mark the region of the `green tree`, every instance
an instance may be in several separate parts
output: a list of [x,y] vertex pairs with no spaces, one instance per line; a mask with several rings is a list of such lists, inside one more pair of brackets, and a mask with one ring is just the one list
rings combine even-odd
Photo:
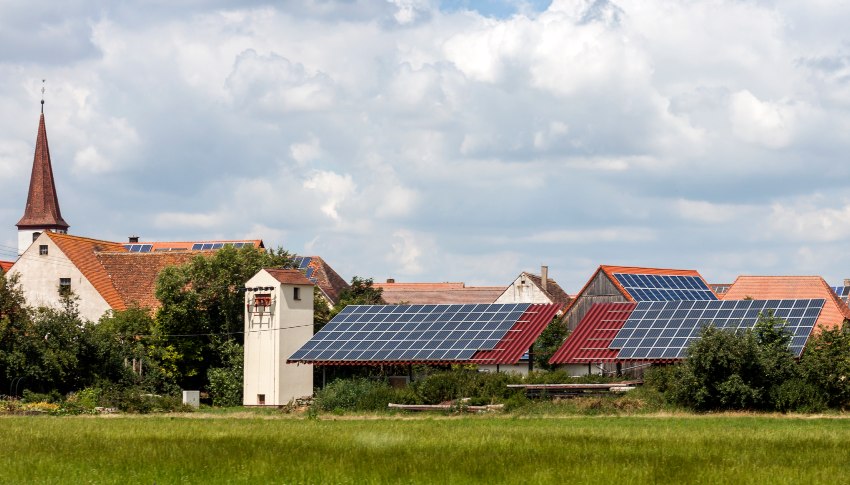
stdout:
[[177,372],[177,382],[184,387],[200,388],[206,384],[208,369],[223,365],[222,344],[231,338],[241,344],[243,338],[244,284],[263,267],[292,267],[292,259],[289,253],[282,249],[268,251],[247,246],[240,249],[226,247],[208,255],[199,255],[183,266],[165,268],[158,277],[156,295],[162,305],[157,313],[154,334],[161,342],[163,353],[172,355]]
[[566,321],[563,317],[555,316],[552,321],[543,331],[533,345],[532,349],[535,367],[536,366],[546,370],[554,370],[557,366],[549,363],[549,360],[563,343],[570,334]]
[[788,347],[790,337],[782,320],[769,314],[761,316],[753,329],[734,331],[730,329],[722,329],[709,325],[703,329],[700,338],[689,346],[686,361],[674,369],[672,377],[668,381],[667,395],[677,403],[700,410],[731,409],[774,409],[778,408],[776,400],[783,384],[797,377],[798,368]]
[[340,294],[339,302],[335,305],[330,314],[331,318],[335,316],[343,310],[347,305],[381,305],[386,304],[382,297],[383,288],[374,288],[372,279],[354,276],[351,281],[349,288],[344,289]]
[[804,380],[815,386],[828,406],[838,408],[845,408],[850,406],[850,322],[844,321],[841,326],[830,328],[820,327],[818,333],[810,337],[800,363]]
[[331,318],[331,314],[332,308],[328,305],[327,301],[323,295],[321,290],[318,286],[314,286],[313,304],[314,312],[314,333],[318,332]]
[[243,375],[244,355],[243,346],[232,340],[227,340],[222,344],[221,353],[223,357],[223,366],[209,369],[208,374],[210,395],[215,406],[240,406],[243,401]]

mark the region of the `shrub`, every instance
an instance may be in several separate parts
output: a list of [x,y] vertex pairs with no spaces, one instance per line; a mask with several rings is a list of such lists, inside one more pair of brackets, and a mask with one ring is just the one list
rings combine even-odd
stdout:
[[243,372],[244,352],[243,347],[234,341],[230,340],[222,344],[219,351],[224,357],[225,366],[208,370],[209,388],[209,393],[212,398],[214,406],[238,406],[242,404],[243,398]]
[[322,411],[367,411],[382,410],[387,408],[388,403],[396,401],[396,397],[405,395],[398,392],[383,381],[374,381],[362,378],[354,379],[337,379],[318,392],[315,397],[315,405]]
[[785,381],[773,389],[771,399],[775,407],[778,411],[787,412],[793,411],[809,413],[814,412],[819,412],[826,408],[826,400],[824,396],[824,392],[814,384],[800,378],[796,378]]
[[821,390],[824,403],[830,407],[843,408],[850,404],[850,323],[845,323],[838,327],[829,329],[821,327],[819,333],[810,338],[800,363],[803,378]]

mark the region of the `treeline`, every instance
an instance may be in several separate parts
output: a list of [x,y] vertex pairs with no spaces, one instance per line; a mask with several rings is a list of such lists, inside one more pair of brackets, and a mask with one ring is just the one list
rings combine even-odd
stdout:
[[798,361],[789,349],[791,336],[785,327],[785,322],[770,315],[762,317],[753,329],[735,331],[708,326],[699,339],[689,347],[686,361],[680,364],[649,369],[645,377],[646,385],[658,390],[670,404],[698,411],[738,410],[819,412],[828,409],[843,409],[850,405],[850,324],[845,323],[835,328],[822,328],[809,338],[805,349]]

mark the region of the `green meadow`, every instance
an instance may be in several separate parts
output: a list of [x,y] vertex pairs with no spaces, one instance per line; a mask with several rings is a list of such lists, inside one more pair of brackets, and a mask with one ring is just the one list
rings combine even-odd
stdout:
[[190,415],[181,416],[55,417],[0,417],[3,451],[0,455],[0,483],[358,483],[772,483],[846,483],[850,474],[850,421],[845,419],[736,416],[520,418],[503,416],[420,417],[323,417],[316,419],[254,415],[241,417]]

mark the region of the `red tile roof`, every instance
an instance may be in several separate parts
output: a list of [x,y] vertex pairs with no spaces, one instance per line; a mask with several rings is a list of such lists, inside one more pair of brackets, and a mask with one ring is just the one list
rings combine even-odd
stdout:
[[817,332],[817,326],[823,326],[829,329],[838,326],[846,319],[850,319],[850,309],[835,293],[826,281],[821,276],[739,276],[722,297],[723,300],[741,300],[749,297],[758,300],[781,299],[806,299],[817,298],[826,300],[813,332]]
[[633,303],[602,303],[593,305],[576,328],[548,361],[552,364],[584,364],[588,363],[612,361],[616,360],[619,350],[613,350],[608,348],[612,341],[628,319],[637,304]]
[[56,193],[43,112],[40,117],[33,164],[27,201],[24,214],[17,224],[18,228],[33,228],[55,229],[65,231],[69,226],[62,217]]
[[412,304],[454,304],[493,303],[505,291],[506,287],[467,287],[461,282],[449,282],[445,283],[374,283],[373,287],[383,289],[382,298],[389,304],[407,303]]
[[313,282],[308,279],[302,272],[296,269],[288,269],[264,268],[264,270],[281,283],[285,284],[304,285],[313,286]]
[[133,306],[155,310],[160,307],[160,303],[156,296],[156,281],[160,273],[165,267],[186,264],[193,258],[200,255],[196,252],[127,253],[113,252],[96,253],[97,259],[107,273],[123,304],[123,307],[111,307],[116,310]]
[[15,262],[1,261],[0,262],[0,271],[1,269],[4,273],[9,271],[14,263]]
[[307,256],[311,259],[308,267],[312,269],[311,277],[322,292],[331,303],[335,305],[339,302],[340,293],[351,286],[324,260],[318,256]]
[[530,348],[561,308],[560,304],[534,304],[529,306],[526,311],[508,332],[505,336],[492,350],[475,352],[471,360],[477,364],[517,364],[523,356]]

